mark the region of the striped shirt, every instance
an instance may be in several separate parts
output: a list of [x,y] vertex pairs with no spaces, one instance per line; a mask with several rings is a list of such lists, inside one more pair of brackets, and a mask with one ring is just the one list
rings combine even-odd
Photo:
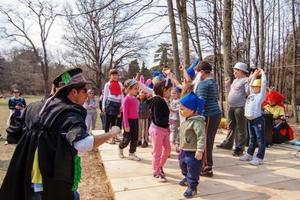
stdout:
[[204,116],[208,117],[216,115],[221,113],[218,102],[219,96],[218,88],[217,84],[213,78],[209,77],[209,78],[199,82],[198,86],[197,84],[196,92],[195,92],[198,97],[202,97],[205,101],[205,107]]

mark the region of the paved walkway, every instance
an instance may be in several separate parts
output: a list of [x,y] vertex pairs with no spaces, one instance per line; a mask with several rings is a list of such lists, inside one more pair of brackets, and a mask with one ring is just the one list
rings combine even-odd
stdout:
[[[287,145],[281,145],[266,149],[266,155],[265,164],[258,167],[252,166],[231,156],[231,151],[214,149],[214,157],[215,165],[213,178],[209,178],[201,177],[196,199],[292,199],[300,199],[300,159],[295,157],[296,150]],[[177,184],[182,178],[178,165],[176,153],[173,150],[170,160],[169,158],[164,169],[168,182],[164,183],[159,183],[152,179],[151,164],[151,147],[145,148],[138,148],[137,153],[143,160],[139,162],[118,158],[118,145],[103,144],[100,148],[100,153],[108,176],[117,200],[134,200],[138,199],[145,200],[171,200],[184,199],[182,195],[185,189]],[[216,144],[220,143],[226,135],[217,133]],[[124,151],[128,156],[128,147]]]

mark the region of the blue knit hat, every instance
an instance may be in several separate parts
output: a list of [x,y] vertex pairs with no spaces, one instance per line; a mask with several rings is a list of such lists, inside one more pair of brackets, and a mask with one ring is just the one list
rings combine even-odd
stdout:
[[199,98],[194,92],[191,92],[179,100],[180,104],[181,104],[187,108],[191,110],[196,111],[199,113],[197,114],[202,114],[204,110],[205,100],[203,98]]
[[196,58],[193,63],[189,66],[187,70],[187,74],[189,75],[191,79],[194,79],[195,77],[195,72],[194,68],[196,67],[199,62],[199,60],[200,59]]

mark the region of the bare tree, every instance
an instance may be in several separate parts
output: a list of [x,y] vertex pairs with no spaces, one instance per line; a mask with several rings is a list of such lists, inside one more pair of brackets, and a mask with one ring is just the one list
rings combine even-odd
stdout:
[[[57,15],[55,13],[55,6],[47,1],[37,0],[39,1],[25,0],[17,1],[29,11],[29,16],[23,11],[22,13],[14,9],[5,9],[0,7],[0,12],[6,17],[8,22],[14,29],[5,33],[5,36],[14,40],[20,43],[24,46],[33,50],[36,57],[38,58],[40,65],[44,81],[44,92],[45,96],[49,94],[49,65],[47,44],[46,43],[50,33],[50,31],[55,20]],[[32,24],[32,22],[29,17],[33,17],[36,24],[38,28],[39,34],[39,42],[34,42],[34,36],[30,32],[30,28],[28,24],[29,19]],[[41,48],[41,51],[38,49]]]
[[[88,69],[94,72],[95,76],[92,80],[98,89],[102,89],[102,84],[106,75],[107,70],[113,68],[124,68],[126,59],[131,58],[138,57],[146,47],[146,41],[140,39],[140,35],[132,29],[134,22],[139,14],[149,6],[154,1],[149,1],[145,4],[141,5],[139,1],[134,1],[130,3],[124,3],[120,1],[117,1],[105,3],[101,1],[93,0],[76,0],[76,7],[79,12],[84,14],[76,16],[73,15],[71,10],[66,10],[66,14],[68,23],[67,30],[69,34],[64,36],[69,46],[72,50],[76,63],[84,64]],[[135,6],[135,10],[131,9]],[[94,9],[96,6],[98,9]]]
[[200,39],[199,31],[198,20],[197,9],[196,0],[193,0],[192,4],[193,6],[193,15],[194,19],[193,22],[195,29],[196,45],[197,48],[195,49],[198,55],[200,62],[203,59],[202,54]]
[[260,27],[259,24],[259,13],[255,0],[252,0],[252,3],[255,16],[255,31],[256,29],[255,34],[255,53],[256,51],[255,55],[254,64],[256,68],[258,66],[258,62],[260,53],[260,48],[258,47],[260,47],[259,43],[260,45],[259,32]]
[[297,45],[296,21],[295,4],[295,0],[292,0],[292,13],[293,39],[293,58],[292,77],[292,93],[291,91],[292,97],[292,102],[291,100],[292,105],[293,115],[295,119],[296,122],[299,123],[296,101],[296,90],[297,84],[296,86],[297,80],[297,69],[296,71],[297,63]]
[[259,48],[259,66],[260,68],[264,68],[265,62],[265,29],[265,17],[264,12],[265,14],[264,7],[264,0],[260,0],[260,7],[259,16],[260,14],[259,22],[260,26],[259,33],[259,37],[260,41]]
[[[233,81],[232,68],[232,60],[231,49],[231,45],[232,37],[231,39],[232,33],[232,1],[230,0],[224,0],[223,23],[224,21],[223,28],[223,35],[224,61],[224,65],[225,79],[227,79],[231,82]],[[228,92],[229,92],[227,88],[225,88],[226,94],[225,96],[227,96]]]
[[185,66],[188,66],[190,63],[189,37],[189,34],[188,29],[189,31],[187,16],[187,11],[186,0],[176,0],[177,9],[180,22],[181,31],[182,41],[182,46],[184,62]]
[[168,5],[168,13],[170,26],[171,32],[172,43],[173,53],[173,59],[174,63],[173,68],[176,76],[179,81],[180,79],[180,73],[178,68],[180,64],[179,56],[178,43],[177,32],[176,27],[176,23],[174,13],[173,3],[172,0],[169,0],[167,1]]

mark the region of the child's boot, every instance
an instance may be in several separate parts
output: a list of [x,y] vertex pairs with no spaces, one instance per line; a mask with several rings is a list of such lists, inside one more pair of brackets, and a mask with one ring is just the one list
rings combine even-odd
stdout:
[[197,193],[197,187],[193,186],[188,186],[187,190],[185,191],[183,195],[185,196],[183,197],[190,198],[194,197]]
[[180,186],[188,186],[187,179],[185,178],[183,178],[179,183]]

